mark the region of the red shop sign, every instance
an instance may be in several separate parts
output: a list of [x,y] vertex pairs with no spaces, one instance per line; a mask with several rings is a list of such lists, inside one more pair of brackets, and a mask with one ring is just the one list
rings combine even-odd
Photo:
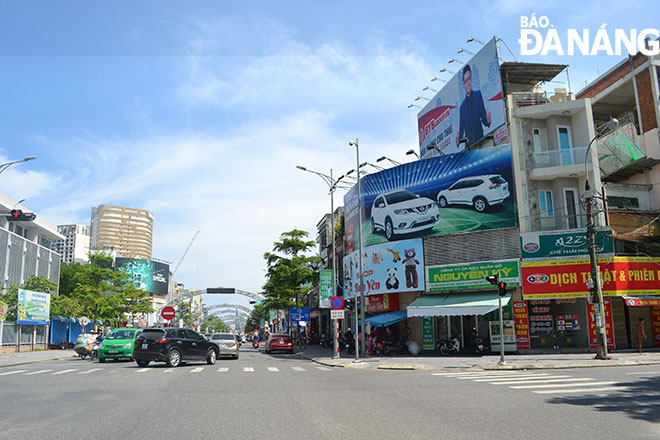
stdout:
[[[605,321],[607,344],[607,349],[614,349],[613,319],[612,318],[611,303],[609,298],[605,298],[603,299],[605,314]],[[587,311],[589,340],[590,348],[597,348],[597,331],[594,317],[595,315],[595,309],[593,304],[587,304],[588,306]]]
[[367,304],[365,309],[366,313],[380,313],[399,310],[399,299],[398,294],[379,294],[375,295],[371,295],[367,296]]
[[513,311],[515,323],[516,341],[518,351],[519,350],[531,350],[528,313],[527,306],[527,302],[523,301],[513,303]]

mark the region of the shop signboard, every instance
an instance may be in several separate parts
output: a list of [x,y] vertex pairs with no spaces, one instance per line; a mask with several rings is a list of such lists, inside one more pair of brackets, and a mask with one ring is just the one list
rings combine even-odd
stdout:
[[433,317],[422,317],[422,344],[423,350],[432,350],[435,348],[434,329],[434,321]]
[[[361,179],[361,193],[358,201],[356,184],[344,197],[346,242],[347,253],[353,252],[358,247],[361,230],[364,247],[400,240],[473,231],[515,227],[518,223],[515,201],[515,183],[513,178],[511,146],[507,144],[410,162],[365,176]],[[359,213],[360,209],[363,223],[359,226]]]
[[[614,340],[614,330],[612,312],[611,302],[609,298],[604,298],[603,301],[605,313],[605,324],[607,343],[607,349],[615,349]],[[587,304],[588,309],[587,318],[588,316],[589,334],[589,340],[590,348],[594,349],[598,347],[597,336],[597,331],[595,319],[595,308],[594,304]]]
[[[504,350],[509,352],[517,350],[516,339],[516,335],[514,329],[514,320],[503,320],[504,332]],[[491,351],[496,352],[500,350],[500,322],[499,321],[490,321],[490,337]]]
[[518,302],[513,302],[513,307],[515,326],[517,350],[531,350],[529,323],[527,309],[527,303],[523,300]]
[[8,307],[7,303],[0,301],[0,320],[4,320],[5,319],[8,308]]
[[46,293],[30,291],[23,289],[18,289],[17,316],[17,323],[24,325],[49,325],[50,305],[50,294]]
[[626,305],[631,306],[660,306],[660,297],[651,298],[645,297],[636,298],[634,297],[624,297]]
[[505,123],[502,84],[495,38],[486,44],[447,82],[418,114],[418,124],[420,155],[423,159],[442,154],[449,154],[460,151],[496,130]]
[[652,328],[652,332],[654,343],[654,347],[660,348],[660,306],[651,306]]
[[[414,239],[370,246],[364,249],[362,259],[363,281],[366,295],[425,290],[423,245],[422,238]],[[344,272],[346,279],[344,298],[353,298],[360,288],[358,251],[355,251],[343,258]]]
[[375,314],[398,310],[399,310],[399,299],[398,294],[380,294],[378,295],[371,295],[366,298],[366,313]]
[[500,274],[500,280],[506,282],[508,287],[520,286],[519,259],[512,259],[463,264],[456,264],[440,266],[431,266],[427,268],[428,291],[443,291],[473,289],[484,289],[493,288],[493,285],[486,281],[486,277],[491,275]]
[[[581,257],[585,258],[589,255],[586,244],[586,228],[578,229],[551,231],[525,232],[520,234],[521,248],[521,255],[523,260],[534,260],[552,258],[561,258],[565,259],[570,258]],[[607,227],[599,230],[596,235],[596,249],[599,257],[614,256],[614,247],[611,227]]]
[[[564,298],[582,298],[586,297],[588,290],[586,282],[591,276],[589,259],[571,259],[571,260],[523,261],[521,265],[523,292],[524,300],[537,299]],[[599,258],[598,263],[600,270],[603,296],[660,295],[660,258],[632,257],[612,257],[610,258]]]
[[320,279],[319,302],[319,308],[330,308],[330,300],[334,295],[332,285],[333,270],[329,269],[320,269]]

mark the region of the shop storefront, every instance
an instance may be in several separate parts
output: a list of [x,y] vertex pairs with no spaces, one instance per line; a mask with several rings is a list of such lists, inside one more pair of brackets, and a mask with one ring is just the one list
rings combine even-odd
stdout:
[[[596,349],[596,331],[594,306],[587,301],[588,288],[585,282],[591,277],[589,259],[563,259],[546,261],[522,261],[523,297],[517,313],[522,320],[525,311],[528,327],[526,332],[517,330],[519,340],[524,341],[527,337],[531,349]],[[646,347],[660,346],[660,259],[635,257],[611,257],[599,259],[604,303],[606,336],[608,349],[628,349],[634,347],[634,328],[640,317],[645,319],[648,338],[645,342]]]
[[[502,281],[506,282],[509,292],[513,292],[520,284],[519,271],[519,260],[503,260],[427,267],[427,292],[407,306],[408,317],[419,317],[422,330],[422,345],[425,350],[434,350],[442,341],[454,336],[458,338],[462,347],[468,346],[471,336],[476,335],[490,339],[492,335],[499,337],[499,319],[490,313],[499,308],[499,295],[485,277],[499,273]],[[509,332],[511,340],[515,341],[512,322],[505,324],[505,343]],[[509,293],[501,299],[503,307],[508,305],[513,295]],[[498,323],[494,328],[491,324],[491,320]]]

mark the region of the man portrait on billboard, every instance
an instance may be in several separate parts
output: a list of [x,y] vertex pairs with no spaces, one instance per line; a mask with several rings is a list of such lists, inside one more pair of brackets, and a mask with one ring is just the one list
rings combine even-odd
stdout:
[[463,84],[466,95],[460,106],[460,112],[459,129],[456,143],[459,144],[463,138],[467,138],[467,145],[469,146],[484,137],[482,125],[490,128],[491,120],[491,111],[486,111],[482,95],[480,90],[474,90],[472,87],[472,71],[468,63],[463,69]]

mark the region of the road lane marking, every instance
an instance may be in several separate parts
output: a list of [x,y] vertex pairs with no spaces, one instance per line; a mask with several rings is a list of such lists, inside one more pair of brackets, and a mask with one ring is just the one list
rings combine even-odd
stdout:
[[101,368],[92,368],[94,369],[90,369],[90,370],[78,373],[79,374],[87,374],[91,373],[95,371],[101,370]]
[[496,371],[490,372],[474,371],[469,372],[461,372],[439,373],[432,373],[432,375],[437,376],[444,376],[449,377],[469,375],[483,375],[485,376],[490,375],[513,374],[518,374],[521,372],[515,371],[500,371],[502,372]]
[[268,367],[268,371],[271,372],[279,372],[280,370],[276,367]]
[[510,380],[516,378],[537,377],[550,376],[550,373],[539,373],[537,374],[522,374],[518,375],[490,376],[478,376],[460,377],[456,379],[461,380],[467,380],[482,381],[497,380],[508,379]]
[[68,369],[64,370],[53,373],[53,375],[59,375],[71,372],[77,371],[79,369]]
[[299,367],[290,367],[295,371],[302,372],[307,371],[303,368]]
[[221,372],[228,372],[229,370],[229,368],[227,367],[221,367],[216,371]]
[[615,387],[588,388],[576,389],[547,390],[533,391],[533,393],[540,394],[548,394],[581,393],[595,393],[609,391],[624,391],[630,389],[627,387],[619,387],[613,386]]
[[166,369],[162,372],[166,373],[170,373],[174,371],[174,369],[173,368],[170,368]]
[[14,371],[7,372],[1,373],[0,372],[0,376],[15,374],[16,374],[28,371],[29,370],[16,370]]
[[505,381],[517,380],[532,381],[539,379],[543,379],[555,377],[564,378],[571,376],[555,376],[548,374],[539,374],[541,375],[520,376],[509,378],[482,379],[475,379],[474,382],[486,382],[495,383]]
[[150,368],[146,367],[147,368],[143,368],[136,371],[138,373],[142,373],[147,372],[151,370]]
[[624,373],[627,375],[638,375],[655,374],[660,374],[660,371],[650,371],[646,372],[636,372]]
[[[512,385],[518,384],[541,383],[564,382],[587,381],[594,380],[591,378],[571,378],[561,379],[554,378],[550,379],[545,379],[525,381],[515,381],[497,382],[492,384],[497,385]],[[569,376],[556,376],[559,377],[571,377]]]
[[333,369],[326,367],[315,367],[318,369],[322,371],[330,371]]
[[196,368],[195,368],[191,370],[190,369],[190,373],[198,373],[203,371],[204,369],[204,367],[198,367]]
[[47,370],[42,370],[26,373],[23,375],[34,375],[43,373],[53,371],[52,369],[45,369]]
[[254,368],[252,367],[243,367],[243,372],[254,372]]
[[520,389],[543,388],[576,387],[595,386],[610,385],[616,382],[591,382],[587,383],[581,382],[583,383],[564,383],[544,384],[540,384],[536,385],[532,384],[526,385],[512,386],[509,388],[516,389]]

